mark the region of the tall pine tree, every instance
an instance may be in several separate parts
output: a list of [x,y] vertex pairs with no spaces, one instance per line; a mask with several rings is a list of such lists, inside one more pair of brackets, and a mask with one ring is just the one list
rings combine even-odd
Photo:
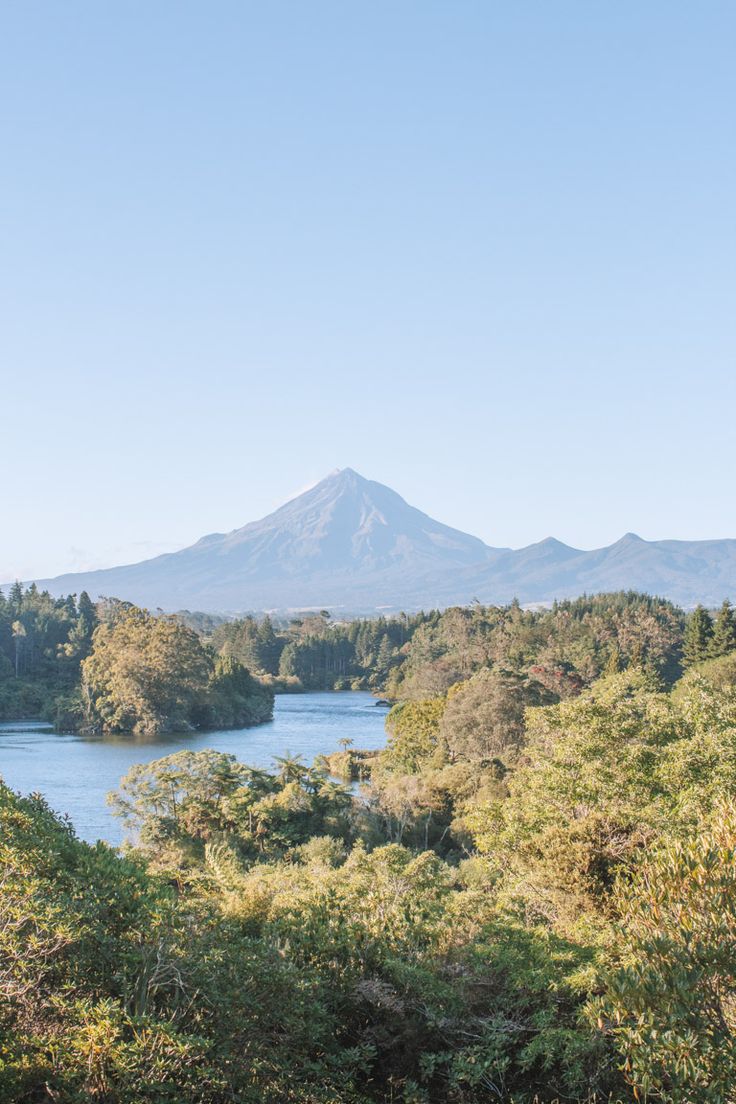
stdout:
[[698,605],[688,618],[686,625],[683,642],[683,658],[684,666],[690,667],[709,658],[711,654],[710,648],[713,635],[713,624],[710,614],[702,605]]
[[725,599],[715,620],[710,647],[710,655],[715,658],[725,655],[732,651],[736,650],[736,616],[729,601]]

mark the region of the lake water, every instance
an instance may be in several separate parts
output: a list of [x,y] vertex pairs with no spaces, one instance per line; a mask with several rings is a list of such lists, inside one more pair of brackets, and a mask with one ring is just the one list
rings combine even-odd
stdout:
[[102,839],[117,845],[124,836],[119,821],[110,814],[105,798],[134,763],[147,762],[179,751],[210,748],[234,754],[240,761],[262,768],[272,768],[274,755],[299,754],[309,764],[316,756],[338,750],[340,738],[351,738],[356,748],[379,749],[385,744],[385,711],[368,692],[277,694],[273,721],[256,727],[151,738],[114,736],[90,737],[56,734],[47,726],[26,722],[0,723],[0,776],[10,788],[24,793],[41,792],[55,811],[69,816],[79,836],[90,842]]

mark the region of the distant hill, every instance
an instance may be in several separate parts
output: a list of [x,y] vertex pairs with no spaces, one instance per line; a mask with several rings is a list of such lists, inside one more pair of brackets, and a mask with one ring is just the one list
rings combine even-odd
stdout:
[[711,606],[736,595],[736,540],[647,542],[630,533],[609,547],[591,551],[574,549],[551,538],[518,550],[489,547],[477,538],[442,524],[406,503],[396,492],[347,468],[336,472],[263,519],[226,534],[210,534],[188,548],[132,565],[36,581],[56,595],[87,590],[91,596],[116,596],[150,608],[199,610],[217,613],[326,607],[334,612],[367,613],[382,609],[411,609],[466,604],[476,598],[485,603],[505,603],[516,597],[523,603],[545,603],[553,599],[621,589],[636,589],[663,596],[687,607],[702,602]]

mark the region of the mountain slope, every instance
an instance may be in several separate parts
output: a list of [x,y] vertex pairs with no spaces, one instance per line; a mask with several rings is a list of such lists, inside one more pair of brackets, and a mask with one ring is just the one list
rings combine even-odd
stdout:
[[[38,581],[56,594],[87,589],[91,595],[116,595],[148,606],[169,609],[192,608],[219,611],[328,605],[353,610],[415,601],[415,593],[424,592],[419,581],[430,577],[446,581],[455,572],[487,562],[491,552],[481,540],[439,523],[409,505],[393,490],[344,468],[266,517],[227,534],[210,534],[188,548],[134,565]],[[442,601],[442,587],[436,590],[437,601]]]
[[547,542],[511,552],[488,568],[478,570],[478,586],[480,594],[493,593],[496,601],[506,602],[515,597],[526,604],[595,593],[632,589],[668,598],[686,608],[702,603],[708,606],[719,605],[726,597],[736,597],[736,540],[730,539],[691,542],[670,540],[649,542],[630,532],[610,546],[590,551],[576,550],[554,541],[555,551],[541,551]]
[[712,605],[736,594],[736,540],[647,542],[631,533],[609,547],[585,552],[551,538],[518,550],[489,547],[478,539],[442,524],[409,505],[395,492],[348,469],[336,472],[263,519],[226,534],[210,534],[188,548],[136,564],[88,573],[71,574],[37,582],[57,595],[86,589],[92,596],[116,596],[153,608],[172,610],[187,608],[216,612],[317,607],[353,613],[389,608],[413,608],[465,604],[477,598],[483,602],[539,602],[607,590],[638,589],[665,596],[688,606],[700,601]]

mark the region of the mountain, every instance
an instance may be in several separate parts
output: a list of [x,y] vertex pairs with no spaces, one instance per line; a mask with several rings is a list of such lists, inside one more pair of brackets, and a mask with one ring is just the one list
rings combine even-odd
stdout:
[[197,610],[228,613],[324,607],[338,613],[441,607],[473,601],[538,603],[608,590],[635,589],[663,596],[689,607],[700,601],[711,606],[736,595],[736,540],[647,542],[631,533],[609,547],[591,551],[578,550],[551,538],[518,550],[489,547],[479,539],[439,523],[405,502],[396,492],[347,468],[334,473],[266,517],[227,534],[210,534],[188,548],[132,565],[36,581],[56,595],[87,590],[91,596],[115,596],[152,608]]

